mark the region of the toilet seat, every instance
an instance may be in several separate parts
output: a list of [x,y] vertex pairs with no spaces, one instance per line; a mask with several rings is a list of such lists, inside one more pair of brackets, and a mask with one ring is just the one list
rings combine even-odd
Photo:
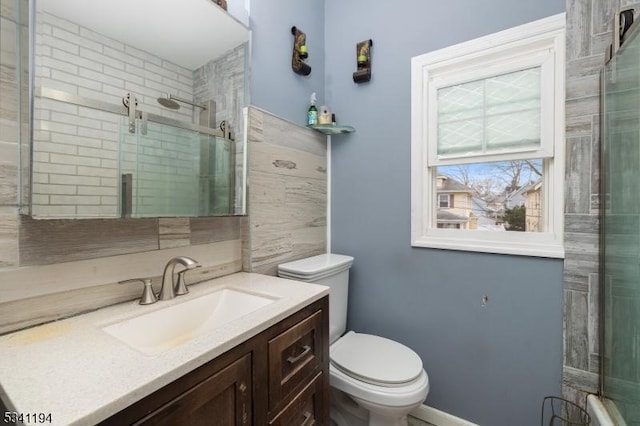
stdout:
[[397,342],[378,336],[350,331],[330,346],[330,359],[335,368],[347,375],[363,382],[383,387],[401,387],[417,379],[423,373],[423,366],[420,357],[411,349]]

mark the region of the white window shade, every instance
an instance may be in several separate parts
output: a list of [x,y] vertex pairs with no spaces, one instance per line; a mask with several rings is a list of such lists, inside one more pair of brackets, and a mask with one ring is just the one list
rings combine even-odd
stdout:
[[481,155],[501,152],[527,149],[536,150],[540,148],[541,140],[541,71],[540,66],[479,80],[437,89],[437,156]]

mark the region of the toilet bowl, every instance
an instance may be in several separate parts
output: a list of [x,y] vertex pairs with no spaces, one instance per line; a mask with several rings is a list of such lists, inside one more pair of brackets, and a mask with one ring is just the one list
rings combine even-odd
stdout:
[[328,253],[279,265],[278,272],[280,277],[330,286],[330,310],[329,314],[330,334],[331,422],[338,426],[406,426],[408,413],[423,403],[429,391],[429,380],[420,358],[413,350],[395,341],[378,336],[350,331],[346,333],[346,324],[348,285],[348,273],[353,261],[352,257]]

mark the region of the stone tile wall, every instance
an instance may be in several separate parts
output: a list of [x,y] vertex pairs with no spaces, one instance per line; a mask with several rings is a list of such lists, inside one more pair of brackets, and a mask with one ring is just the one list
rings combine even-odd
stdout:
[[327,165],[326,136],[314,131],[288,122],[251,106],[249,110],[248,150],[249,163],[248,217],[245,222],[243,268],[247,271],[276,275],[278,264],[326,252]]
[[613,15],[626,7],[636,7],[636,15],[640,3],[626,0],[566,0],[567,22],[566,121],[566,142],[567,156],[565,188],[565,249],[564,286],[564,359],[563,392],[565,397],[584,406],[586,393],[597,393],[599,388],[599,372],[601,351],[599,337],[600,317],[599,263],[600,135],[600,74],[605,62],[605,53],[612,41]]

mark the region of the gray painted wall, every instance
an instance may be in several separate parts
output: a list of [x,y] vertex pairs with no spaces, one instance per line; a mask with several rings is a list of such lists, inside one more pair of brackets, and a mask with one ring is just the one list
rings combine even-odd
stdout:
[[[426,404],[482,425],[539,425],[541,401],[545,395],[560,395],[562,371],[562,260],[410,248],[410,57],[564,11],[565,5],[563,0],[527,2],[505,0],[449,2],[413,0],[386,2],[326,0],[325,31],[327,101],[343,123],[353,125],[358,130],[352,135],[333,138],[332,236],[334,252],[353,255],[355,259],[351,277],[349,327],[357,331],[368,332],[395,339],[413,348],[422,358],[432,383]],[[373,38],[373,76],[370,83],[355,85],[351,79],[355,67],[355,46],[357,41]],[[481,307],[482,295],[489,296],[489,305]]]
[[[561,393],[562,361],[562,296],[563,262],[559,260],[410,248],[410,57],[564,11],[564,0],[517,2],[506,0],[486,0],[480,8],[475,0],[444,2],[413,0],[399,2],[283,0],[264,2],[252,0],[251,17],[254,34],[252,56],[252,104],[303,125],[309,92],[317,90],[322,105],[326,102],[337,115],[339,122],[357,127],[357,133],[333,137],[333,251],[356,256],[351,278],[349,328],[385,336],[409,345],[422,357],[432,385],[426,404],[482,425],[538,425],[542,397]],[[289,69],[292,37],[288,31],[293,24],[307,32],[312,73],[309,78],[297,76]],[[355,43],[368,38],[374,39],[372,82],[356,86],[350,77],[355,69]],[[482,308],[481,297],[488,295],[489,304]]]

